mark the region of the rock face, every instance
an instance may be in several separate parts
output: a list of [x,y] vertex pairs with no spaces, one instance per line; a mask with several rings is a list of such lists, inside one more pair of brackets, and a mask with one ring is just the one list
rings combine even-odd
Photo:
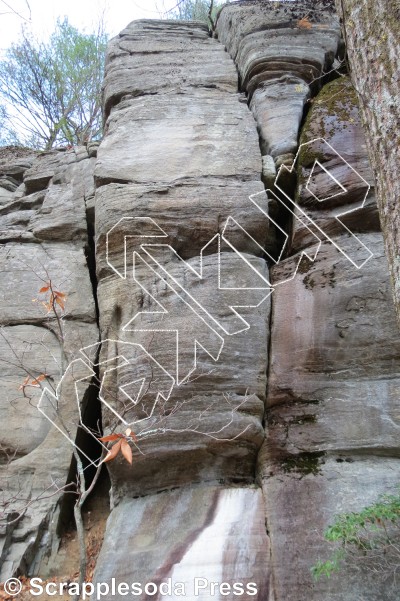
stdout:
[[[1,182],[14,182],[14,190],[0,208],[1,264],[0,273],[2,294],[0,302],[1,327],[0,334],[0,356],[2,396],[1,411],[1,449],[2,515],[8,514],[8,522],[4,523],[1,542],[1,579],[5,579],[17,569],[31,573],[39,569],[46,554],[57,546],[56,530],[62,492],[57,491],[66,485],[71,459],[71,445],[37,407],[43,385],[54,390],[68,364],[81,348],[98,341],[94,295],[88,265],[89,240],[86,203],[94,196],[93,174],[94,160],[89,158],[85,148],[65,152],[55,151],[34,156],[9,158],[0,164]],[[70,381],[66,378],[59,400],[60,414],[70,426],[72,436],[79,422],[74,390],[77,374]],[[41,302],[49,302],[49,292],[40,294],[39,290],[48,286],[50,280],[55,290],[66,294],[65,311],[58,305],[59,323],[53,310],[48,312]],[[30,385],[40,375],[46,375],[42,384]]]
[[[250,194],[263,194],[260,153],[254,120],[237,88],[237,76],[234,63],[200,23],[133,22],[111,43],[105,80],[106,136],[100,147],[96,167],[96,240],[99,308],[102,340],[101,361],[114,361],[117,355],[129,356],[130,366],[103,375],[111,411],[103,412],[103,425],[107,432],[115,428],[115,412],[123,413],[126,423],[133,423],[141,451],[132,467],[120,460],[110,464],[113,506],[95,576],[98,582],[115,575],[122,580],[128,566],[107,545],[132,513],[143,517],[119,546],[119,553],[138,565],[133,577],[144,583],[167,578],[188,581],[198,574],[209,580],[255,582],[259,600],[269,594],[269,538],[254,525],[262,521],[260,488],[253,488],[256,460],[263,438],[262,424],[266,385],[270,287],[263,249],[269,237],[268,220],[249,199]],[[147,382],[139,403],[126,410],[126,391],[139,376]],[[150,530],[165,532],[156,547],[149,536],[149,525],[160,515],[160,522]],[[140,565],[130,551],[133,540],[144,540]],[[162,516],[175,497],[176,516],[167,527]],[[206,566],[202,551],[213,541],[214,552]],[[246,506],[247,528],[238,532],[237,525]],[[182,492],[153,496],[151,494],[178,487]],[[157,390],[163,391],[164,399],[154,403]],[[156,83],[157,94],[148,96]],[[139,350],[127,345],[142,345]]]
[[[3,328],[0,343],[1,375],[6,401],[1,404],[2,419],[12,426],[2,433],[4,489],[30,500],[48,485],[49,475],[66,483],[71,459],[70,443],[34,408],[41,390],[31,386],[17,389],[27,375],[57,383],[63,373],[61,416],[75,439],[79,417],[74,385],[80,381],[80,397],[92,418],[100,401],[103,434],[134,432],[132,466],[121,455],[107,464],[111,480],[110,515],[94,576],[94,583],[137,582],[139,599],[163,598],[150,587],[173,586],[169,598],[277,601],[395,601],[399,595],[392,581],[374,577],[363,565],[344,567],[340,575],[313,583],[310,567],[332,551],[322,534],[338,513],[358,510],[396,487],[399,464],[399,335],[396,327],[371,175],[357,105],[349,79],[337,70],[342,50],[339,24],[330,1],[258,2],[248,0],[223,7],[213,38],[201,22],[133,21],[109,44],[104,85],[105,134],[98,151],[84,148],[15,159],[0,168],[0,223],[3,294],[0,306]],[[2,579],[17,570],[40,574],[57,553],[60,493],[32,505],[20,520],[9,519],[2,532]],[[31,300],[48,279],[68,295],[61,340],[57,319]],[[95,400],[91,395],[92,365],[101,383]],[[84,349],[84,361],[68,365]]]
[[[313,263],[305,257],[299,262],[302,252],[315,257],[315,239],[306,222],[294,219],[291,256],[272,269],[272,283],[278,283],[273,296],[270,365],[268,385],[266,439],[259,457],[259,469],[264,488],[273,557],[274,578],[277,599],[396,599],[395,587],[379,578],[372,580],[361,562],[357,571],[345,567],[340,575],[314,584],[309,575],[309,567],[330,554],[320,535],[337,513],[355,511],[376,500],[379,493],[394,490],[399,463],[399,418],[397,407],[399,379],[392,366],[398,362],[400,340],[392,304],[388,271],[372,188],[368,194],[368,184],[373,184],[353,89],[346,78],[340,78],[324,87],[315,100],[303,128],[298,159],[297,216],[306,215],[329,236],[333,244],[325,239]],[[297,567],[293,570],[283,569],[284,561]],[[284,284],[278,284],[294,274],[298,264],[298,270],[294,278]],[[357,242],[342,223],[358,235]],[[364,264],[369,251],[373,257]],[[311,193],[317,189],[317,198]]]
[[[298,158],[298,179],[297,202],[324,231],[333,236],[347,234],[342,223],[354,233],[365,233],[373,231],[380,231],[379,217],[375,199],[372,175],[368,161],[364,136],[361,124],[355,92],[348,77],[341,77],[326,85],[314,100],[312,107],[307,116],[300,141],[301,148]],[[293,250],[303,249],[314,242],[308,229],[297,220],[294,225]],[[320,164],[314,166],[316,159]],[[335,218],[341,215],[340,221]]]
[[[214,596],[218,598],[219,588],[212,588],[211,583],[225,583],[224,594],[235,591],[243,598],[250,599],[256,595],[246,593],[254,591],[254,584],[258,583],[260,598],[268,598],[270,575],[268,571],[269,555],[269,544],[264,525],[264,508],[260,489],[248,488],[199,487],[147,496],[137,499],[125,499],[112,511],[107,528],[113,535],[108,546],[104,545],[99,559],[102,581],[109,585],[117,570],[120,578],[128,582],[147,583],[152,582],[159,587],[170,580],[172,584],[172,591],[183,593],[190,599]],[[158,567],[149,579],[149,563]],[[126,517],[131,515],[129,532],[126,531]],[[253,567],[249,572],[249,557],[252,558]],[[127,541],[123,546],[116,542],[122,539]]]
[[323,6],[309,0],[301,0],[289,5],[283,2],[259,2],[250,0],[246,2],[239,2],[221,11],[217,24],[218,39],[223,43],[235,62],[239,72],[241,89],[248,94],[249,104],[257,123],[262,154],[272,156],[276,164],[286,155],[297,153],[299,127],[302,120],[306,101],[318,86],[322,74],[330,70],[338,49],[340,37],[340,25],[329,1]]

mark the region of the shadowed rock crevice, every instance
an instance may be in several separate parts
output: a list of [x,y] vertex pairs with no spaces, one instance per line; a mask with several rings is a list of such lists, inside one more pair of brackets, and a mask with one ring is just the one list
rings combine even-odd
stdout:
[[[353,90],[347,76],[328,81],[343,49],[332,0],[289,2],[238,1],[222,8],[213,38],[202,23],[146,20],[130,23],[109,45],[104,85],[105,135],[101,145],[24,157],[0,166],[0,271],[2,279],[0,358],[5,402],[0,405],[1,421],[10,426],[2,435],[1,492],[34,500],[54,480],[62,484],[74,476],[70,444],[35,408],[40,390],[33,388],[28,397],[16,392],[26,375],[24,367],[46,375],[48,385],[60,381],[66,358],[75,358],[80,349],[93,345],[90,358],[98,370],[81,363],[74,378],[66,378],[61,391],[62,418],[74,425],[71,438],[84,447],[75,394],[78,380],[86,427],[97,428],[100,416],[104,433],[123,432],[130,423],[138,440],[131,466],[120,456],[108,464],[111,511],[93,582],[150,582],[168,578],[192,586],[195,578],[257,585],[257,595],[243,593],[242,600],[274,601],[397,601],[398,591],[367,573],[348,570],[330,580],[312,581],[309,567],[330,554],[322,534],[338,512],[356,511],[396,485],[399,465],[399,340],[365,144]],[[58,490],[53,496],[35,501],[21,517],[12,512],[0,536],[1,580],[18,570],[44,574],[59,558],[60,529],[70,510]],[[55,323],[31,300],[48,277],[68,296],[64,350],[60,346]],[[287,196],[271,198],[278,172],[278,184]],[[97,385],[101,381],[104,403],[101,416]],[[285,254],[279,257],[285,231],[289,235]],[[194,600],[194,591],[189,587],[184,596]],[[9,360],[10,347],[16,351],[12,366]],[[203,593],[221,601],[226,595]]]
[[[30,574],[38,573],[59,543],[57,528],[63,487],[66,483],[72,455],[71,444],[37,408],[42,392],[40,387],[20,388],[28,374],[31,379],[46,374],[43,386],[54,391],[70,361],[81,348],[97,341],[98,335],[95,301],[87,262],[88,228],[86,217],[86,200],[94,196],[93,173],[94,159],[85,147],[47,153],[35,153],[23,158],[6,154],[0,166],[4,178],[15,177],[18,185],[2,203],[0,219],[0,251],[2,300],[0,304],[1,336],[0,363],[2,391],[1,422],[8,426],[1,436],[2,448],[15,449],[1,467],[2,492],[1,503],[7,512],[9,501],[17,514],[12,523],[8,520],[4,538],[0,537],[1,559],[0,579],[5,580],[15,572]],[[60,410],[72,433],[78,429],[79,417],[74,382],[65,381],[59,401]],[[54,314],[46,314],[41,301],[49,300],[38,291],[50,281],[56,290],[66,294],[65,311],[59,308],[62,319],[62,339],[59,323]],[[82,384],[81,391],[84,398],[89,387]]]
[[[244,286],[250,280],[246,265],[251,265],[267,279],[268,269],[262,250],[271,237],[266,222],[248,196],[263,191],[259,145],[254,120],[237,88],[238,80],[235,66],[219,42],[209,36],[205,27],[201,24],[139,21],[129,25],[110,45],[105,79],[106,135],[100,147],[96,167],[96,239],[100,326],[103,339],[115,334],[115,314],[118,306],[119,340],[103,343],[102,359],[124,351],[130,341],[141,344],[170,374],[177,372],[174,337],[158,328],[179,331],[178,367],[180,380],[196,366],[187,383],[175,383],[169,401],[156,409],[154,428],[168,416],[167,427],[157,435],[146,437],[143,423],[135,426],[142,454],[135,455],[132,467],[119,460],[110,464],[113,509],[94,579],[107,580],[111,568],[121,577],[125,568],[110,551],[113,537],[113,520],[125,520],[126,512],[134,509],[135,523],[130,525],[122,553],[135,553],[134,579],[144,582],[163,576],[176,576],[198,546],[217,540],[209,571],[222,571],[224,578],[257,579],[260,600],[269,595],[268,538],[254,526],[252,515],[262,507],[260,489],[254,487],[256,459],[262,440],[266,381],[269,308],[268,301],[254,313],[247,307],[240,311],[252,329],[252,337],[245,329],[233,336],[236,317],[232,313],[228,294],[218,290],[219,260],[223,279],[234,289],[238,281]],[[159,523],[161,532],[169,533],[173,520],[157,513],[156,504],[173,497],[178,499],[175,511],[196,515],[200,497],[209,508],[213,495],[225,500],[225,510],[220,509],[209,524],[193,530],[192,524],[181,521],[164,554],[153,548],[147,533],[151,523]],[[165,280],[157,278],[144,262],[135,258],[135,283],[132,279],[131,263],[134,250],[146,258],[138,237],[153,234],[154,222],[166,235],[163,244],[169,244],[179,256],[164,250],[161,256]],[[112,373],[107,381],[112,408],[118,408],[121,401],[118,387],[139,372],[145,374],[146,361],[140,360],[134,366]],[[167,282],[177,278],[209,313],[214,330],[189,310]],[[244,496],[249,504],[240,531],[236,527],[236,501]],[[220,250],[213,241],[221,233],[243,254],[237,256],[225,241]],[[106,433],[112,428],[113,416],[106,411],[102,419]],[[169,312],[165,317],[153,314],[158,302]],[[133,542],[134,534],[144,539],[141,555]],[[174,548],[182,549],[180,561],[169,559]],[[195,365],[193,352],[195,338],[201,343]],[[202,277],[195,275],[203,248]],[[239,548],[249,549],[243,562],[237,554]],[[192,542],[175,547],[174,539]],[[159,539],[162,550],[169,536]],[[219,340],[224,346],[218,356]],[[246,238],[235,223],[248,233]],[[225,525],[218,525],[223,513]],[[141,517],[141,507],[149,510]]]
[[[383,491],[393,491],[399,453],[398,437],[399,423],[394,413],[399,390],[398,373],[398,333],[395,323],[372,180],[355,96],[348,78],[328,75],[335,57],[343,54],[337,18],[323,3],[297,3],[240,2],[222,9],[216,31],[238,66],[242,90],[247,92],[258,129],[263,160],[263,182],[271,191],[280,165],[291,168],[300,144],[304,144],[293,173],[283,172],[278,182],[317,225],[311,229],[294,214],[284,220],[281,209],[268,205],[288,233],[291,241],[283,260],[271,270],[272,284],[276,286],[272,299],[267,394],[266,438],[258,458],[258,473],[263,486],[269,535],[275,599],[279,601],[373,599],[396,599],[397,592],[390,584],[372,580],[367,571],[360,578],[347,569],[329,581],[312,582],[310,568],[317,559],[329,556],[330,549],[323,541],[322,534],[336,513],[360,509]],[[314,257],[316,242],[315,231],[324,243],[314,261],[300,255],[303,251]],[[367,255],[369,249],[374,256],[359,270],[346,256],[360,266]],[[311,141],[322,137],[333,149],[322,141],[312,145]],[[349,231],[357,233],[358,241],[351,237]],[[336,243],[331,245],[321,231]],[[299,51],[304,60],[299,68]],[[307,40],[307,51],[300,40]],[[322,167],[315,168],[316,159]]]
[[[309,570],[318,558],[329,556],[330,549],[316,533],[322,533],[338,512],[357,510],[376,499],[380,493],[393,490],[399,455],[398,435],[399,425],[395,414],[399,388],[397,364],[399,339],[393,312],[387,269],[372,186],[363,207],[355,211],[367,191],[366,183],[356,173],[372,184],[358,111],[353,99],[353,91],[347,78],[339,78],[323,87],[314,101],[305,122],[299,142],[305,143],[319,136],[324,137],[356,171],[349,170],[344,161],[323,143],[304,151],[299,156],[296,201],[335,242],[337,247],[325,241],[314,262],[305,259],[300,263],[296,277],[286,284],[277,287],[274,293],[267,403],[267,436],[259,460],[266,496],[268,521],[271,535],[277,599],[298,599],[299,586],[307,599],[396,599],[397,592],[390,583],[372,579],[367,570],[360,577],[346,567],[338,577],[314,585]],[[325,203],[317,203],[305,186],[316,159],[345,186],[346,191]],[[314,239],[302,223],[295,219],[292,240],[292,255],[272,269],[272,282],[279,282],[291,276],[304,249],[312,256]],[[315,173],[315,187],[324,198],[334,194],[336,182],[321,171]],[[374,255],[360,270],[351,263],[343,252],[360,264],[366,246]],[[355,242],[335,217],[347,211],[342,221],[354,232],[365,247]],[[284,558],[296,563],[296,570],[289,573],[280,567]]]

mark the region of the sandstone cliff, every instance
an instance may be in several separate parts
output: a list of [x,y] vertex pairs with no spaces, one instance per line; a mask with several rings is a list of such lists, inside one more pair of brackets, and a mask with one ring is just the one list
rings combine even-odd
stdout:
[[[138,440],[132,467],[121,456],[108,464],[111,485],[109,518],[93,581],[160,582],[168,578],[188,584],[186,599],[224,599],[223,593],[195,597],[190,586],[196,576],[217,582],[255,582],[259,593],[237,597],[265,601],[396,601],[396,587],[362,571],[347,570],[329,580],[311,581],[310,566],[330,552],[322,533],[336,513],[358,509],[396,486],[399,467],[398,360],[400,348],[370,170],[354,92],[338,64],[343,52],[339,24],[330,2],[298,1],[294,3],[240,1],[221,10],[213,37],[200,22],[133,21],[109,44],[104,85],[105,132],[101,146],[53,152],[0,164],[0,225],[2,260],[1,340],[3,486],[4,499],[22,498],[30,505],[17,520],[12,513],[1,534],[1,580],[16,571],[40,574],[57,556],[62,493],[39,496],[55,480],[66,483],[71,463],[71,443],[36,408],[40,390],[17,390],[29,370],[56,382],[84,347],[91,347],[92,378],[87,370],[63,381],[62,418],[70,424],[71,438],[79,435],[80,416],[75,393],[77,380],[88,423],[95,424],[100,407],[104,434],[133,423]],[[62,342],[57,332],[57,320],[32,301],[41,285],[50,279],[68,294]],[[94,395],[93,381],[102,383]]]

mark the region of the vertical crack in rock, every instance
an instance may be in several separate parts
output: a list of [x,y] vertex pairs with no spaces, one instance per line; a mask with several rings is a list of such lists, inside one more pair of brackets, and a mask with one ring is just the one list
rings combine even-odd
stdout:
[[[115,421],[115,411],[129,420],[140,414],[144,421],[134,424],[142,453],[136,453],[131,467],[121,457],[109,464],[113,506],[93,582],[148,582],[167,577],[191,583],[197,575],[221,581],[257,582],[257,601],[294,601],[349,600],[349,581],[355,599],[395,601],[397,592],[370,579],[368,573],[358,582],[349,572],[339,579],[312,585],[309,567],[326,552],[321,535],[335,512],[357,509],[391,487],[398,465],[398,360],[400,350],[373,188],[359,212],[346,212],[345,222],[374,253],[374,261],[357,271],[335,247],[324,242],[315,261],[302,261],[294,279],[274,289],[273,303],[251,296],[241,314],[250,323],[249,333],[231,307],[243,304],[243,291],[251,289],[248,269],[276,285],[294,273],[301,251],[314,248],[315,240],[299,220],[290,223],[291,253],[269,271],[261,247],[279,256],[279,241],[249,198],[273,185],[279,166],[291,166],[300,144],[321,137],[345,152],[353,171],[324,144],[300,154],[296,178],[287,174],[281,185],[343,249],[357,258],[363,254],[336,218],[339,211],[359,205],[371,176],[354,94],[346,77],[330,82],[318,94],[304,120],[306,101],[316,93],[341,44],[339,25],[330,0],[291,3],[241,1],[222,8],[217,26],[218,43],[200,23],[145,20],[131,23],[109,45],[104,86],[105,136],[96,154],[96,146],[46,153],[0,165],[0,255],[2,284],[0,358],[6,366],[9,347],[26,356],[26,339],[34,342],[35,368],[57,383],[61,375],[47,355],[62,362],[59,341],[31,300],[40,285],[31,278],[42,264],[69,295],[64,355],[95,344],[101,367],[94,380],[103,382],[110,408],[102,416],[105,433],[123,426]],[[2,436],[2,490],[29,500],[38,496],[52,478],[65,483],[71,468],[69,443],[21,398],[13,399],[24,372],[9,364],[2,373],[4,398],[15,402],[0,405],[2,422],[12,425]],[[50,569],[59,545],[58,526],[69,510],[59,494],[34,504],[15,522],[13,513],[0,533],[1,580],[19,570],[32,573]],[[89,427],[99,420],[99,401],[90,375],[81,393]],[[65,383],[65,416],[78,426],[73,381]],[[312,173],[311,184],[327,201],[314,198],[307,185],[316,159],[325,167]],[[146,393],[137,408],[125,400],[141,394],[134,385],[143,380]],[[154,405],[155,383],[163,394],[173,380],[171,395]],[[204,312],[202,319],[185,304],[182,291]],[[161,231],[164,246],[142,247],[143,238],[159,244]],[[336,181],[344,182],[345,193],[333,195]],[[289,221],[282,211],[270,206],[272,216]],[[232,420],[232,404],[241,406]],[[242,99],[245,91],[253,117]],[[194,355],[194,340],[202,344]],[[222,272],[226,289],[219,285]]]
[[[80,348],[98,342],[98,331],[95,301],[87,261],[88,232],[85,198],[94,197],[93,176],[94,158],[90,157],[86,148],[75,148],[69,151],[58,150],[15,157],[5,148],[0,155],[1,190],[3,182],[9,188],[10,177],[17,182],[10,194],[0,194],[2,202],[0,214],[0,262],[1,288],[4,292],[0,305],[0,320],[2,324],[0,348],[1,382],[2,388],[1,423],[8,425],[0,434],[3,458],[0,469],[2,485],[1,502],[6,514],[10,500],[15,511],[0,535],[0,581],[17,572],[31,574],[46,570],[46,562],[59,545],[58,530],[62,493],[51,486],[54,481],[61,488],[66,484],[72,456],[71,444],[37,408],[41,395],[41,388],[30,387],[23,390],[19,387],[29,373],[33,378],[46,373],[45,387],[55,389],[62,377],[67,362],[77,357]],[[60,341],[57,322],[54,315],[45,315],[41,302],[33,303],[32,298],[44,299],[38,292],[50,278],[56,290],[66,293],[66,316],[63,320],[63,342]],[[58,399],[59,412],[69,425],[73,437],[79,426],[79,414],[73,378],[66,378]],[[82,380],[80,390],[82,397],[90,401],[90,381]],[[15,360],[10,362],[10,351]]]
[[87,232],[88,240],[85,251],[86,260],[92,287],[94,302],[95,302],[96,318],[97,325],[99,325],[99,311],[97,293],[97,287],[98,285],[96,273],[96,263],[95,240],[95,234],[94,215],[88,206],[86,199],[85,198],[86,210],[86,214]]
[[[263,437],[269,307],[269,299],[261,310],[254,311],[249,300],[250,279],[261,273],[265,289],[269,271],[260,252],[268,238],[267,226],[248,196],[263,192],[259,146],[253,117],[237,92],[238,77],[234,64],[223,48],[200,23],[144,21],[132,22],[109,46],[104,91],[107,122],[96,165],[96,236],[98,291],[103,360],[129,350],[129,343],[141,344],[152,356],[144,361],[130,352],[130,365],[113,371],[107,382],[112,407],[117,411],[120,401],[119,387],[145,373],[152,358],[177,377],[169,402],[155,408],[153,432],[146,436],[146,423],[134,426],[143,454],[136,454],[132,467],[119,460],[109,464],[112,489],[113,507],[94,581],[107,581],[112,577],[120,577],[129,564],[129,579],[144,583],[155,578],[173,548],[193,539],[181,562],[170,567],[173,579],[190,582],[194,567],[229,581],[254,579],[258,584],[260,601],[269,589],[269,540],[261,528],[264,520],[261,490],[254,487],[255,462]],[[154,224],[167,234],[162,243],[170,244],[179,257],[164,250],[160,257],[164,280],[147,266],[156,260],[145,253],[139,237],[157,234]],[[198,530],[196,516],[209,507],[216,487],[222,503],[213,523]],[[203,321],[184,304],[171,283],[179,281],[208,317]],[[247,305],[239,311],[250,324],[250,335],[229,305]],[[113,428],[113,414],[104,411],[103,422],[106,433]],[[215,243],[215,234],[223,234],[232,246],[225,242],[219,250]],[[125,524],[119,548],[114,548],[116,533]],[[117,342],[106,340],[115,336],[116,315],[121,327]],[[193,351],[196,338],[206,351],[199,349],[196,364]],[[203,249],[202,277],[194,275]],[[140,285],[132,279],[132,251],[139,253],[135,258],[135,276]],[[227,291],[218,285],[219,262]],[[168,428],[157,429],[158,422],[168,416]],[[175,348],[174,330],[179,332],[179,355]],[[185,385],[183,379],[195,366],[197,370]],[[232,417],[232,404],[242,406]],[[160,304],[166,312],[155,311]],[[157,531],[157,546],[152,542]],[[126,559],[118,560],[121,551]]]
[[[323,533],[337,513],[356,511],[375,500],[380,493],[393,490],[393,474],[398,472],[398,420],[393,419],[400,387],[398,377],[399,337],[392,303],[371,174],[354,90],[348,78],[319,77],[329,69],[335,56],[343,50],[338,23],[332,2],[263,3],[242,1],[223,9],[217,24],[217,34],[237,63],[243,88],[249,95],[250,107],[258,123],[263,157],[263,180],[270,188],[280,164],[290,167],[300,145],[322,139],[303,148],[298,157],[297,182],[279,181],[292,187],[292,196],[320,229],[329,235],[341,251],[325,239],[315,261],[303,260],[294,278],[274,291],[272,303],[267,402],[268,419],[266,439],[258,458],[258,474],[263,486],[268,531],[272,541],[271,560],[275,601],[319,601],[323,599],[397,599],[399,593],[389,581],[373,579],[366,568],[356,573],[344,565],[339,576],[313,583],[309,569],[319,559],[326,559],[332,550],[323,540]],[[295,218],[291,225],[291,251],[271,272],[273,286],[293,275],[302,251],[315,252],[316,239],[305,225]],[[359,270],[347,258],[361,262],[367,247],[374,257]],[[305,117],[306,100],[313,95],[313,102]],[[316,159],[324,168],[313,169]],[[344,226],[357,234],[357,241]],[[338,195],[337,182],[344,186]]]
[[[220,14],[217,26],[217,33],[220,41],[225,44],[237,67],[242,91],[247,93],[249,106],[256,121],[262,158],[262,179],[266,189],[271,189],[282,196],[274,187],[275,177],[281,165],[291,166],[298,149],[299,132],[306,108],[306,102],[315,87],[310,84],[313,78],[318,78],[336,55],[340,35],[337,21],[327,12],[316,15],[311,10],[310,2],[297,2],[295,7],[274,3],[273,7],[258,3],[240,3],[236,6],[225,7]],[[318,33],[293,36],[295,30],[294,25],[305,10],[311,19],[316,18],[331,30],[324,38]],[[291,214],[285,210],[281,204],[270,200],[268,211],[271,216],[289,235],[291,231]],[[267,251],[277,259],[284,239],[276,228],[276,237]],[[295,175],[283,182],[284,191],[293,198],[296,186]],[[268,342],[267,400],[272,356],[272,335]],[[268,330],[272,333],[272,323],[276,298],[274,293],[271,299],[271,310]],[[302,37],[307,37],[310,48],[305,57]],[[264,452],[259,457],[260,480],[263,472]],[[266,508],[268,505],[268,487],[263,492]],[[274,566],[273,545],[270,549],[270,565]],[[296,65],[296,60],[301,54],[302,62]],[[308,62],[312,75],[304,68]],[[265,422],[266,437],[268,438],[268,426]],[[268,512],[265,520],[268,531]],[[284,55],[280,62],[276,57]],[[314,59],[319,56],[319,63]]]

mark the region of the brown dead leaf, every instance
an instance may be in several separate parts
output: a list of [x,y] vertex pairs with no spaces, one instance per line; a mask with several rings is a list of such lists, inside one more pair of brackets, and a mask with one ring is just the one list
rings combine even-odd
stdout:
[[47,376],[44,374],[40,374],[37,378],[32,380],[31,385],[34,386],[38,386],[41,381],[45,380]]
[[113,460],[118,454],[121,449],[121,447],[122,439],[121,439],[113,445],[109,451],[105,459],[104,458],[104,462],[107,462]]
[[30,378],[28,375],[20,386],[19,384],[18,390],[24,390],[25,388],[29,383]]
[[302,29],[311,29],[313,26],[311,22],[309,20],[307,16],[306,16],[301,19],[297,21],[297,26]]
[[65,305],[63,301],[57,296],[56,296],[55,300],[58,305],[64,310],[65,309]]
[[132,465],[133,456],[131,448],[128,441],[128,437],[132,438],[133,440],[138,441],[136,436],[129,427],[125,432],[125,435],[120,433],[111,434],[100,438],[98,440],[105,443],[110,442],[117,441],[109,450],[103,462],[107,462],[115,459],[120,451],[125,459]]
[[128,442],[124,439],[121,442],[121,450],[122,454],[131,466],[132,464],[132,450]]

